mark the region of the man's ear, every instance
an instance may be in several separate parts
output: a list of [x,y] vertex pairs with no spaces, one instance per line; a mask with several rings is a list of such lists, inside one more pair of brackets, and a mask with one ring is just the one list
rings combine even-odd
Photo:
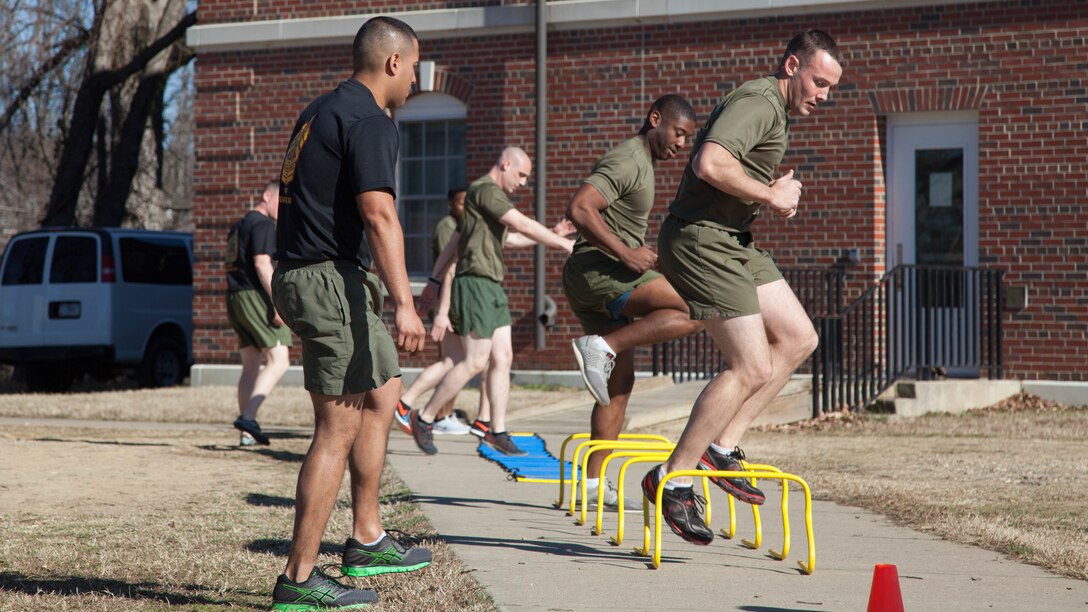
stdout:
[[786,58],[786,60],[783,65],[786,75],[792,77],[796,73],[800,66],[800,60],[796,55],[792,54]]
[[652,110],[648,117],[648,121],[652,128],[656,128],[660,123],[662,118],[661,113],[657,110]]
[[391,76],[396,76],[402,68],[401,63],[401,57],[399,53],[394,53],[388,57],[386,61],[386,71]]

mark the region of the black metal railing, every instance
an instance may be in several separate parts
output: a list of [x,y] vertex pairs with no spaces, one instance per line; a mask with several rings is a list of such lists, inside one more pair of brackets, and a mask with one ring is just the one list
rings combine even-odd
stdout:
[[[943,376],[976,377],[984,372],[990,379],[1002,377],[1002,269],[907,265],[896,267],[849,305],[843,306],[844,269],[838,267],[826,269],[786,268],[782,272],[812,320],[821,341],[806,369],[812,374],[812,399],[813,417],[828,411],[860,408],[870,403],[896,380],[905,376],[921,379]],[[675,382],[712,378],[724,368],[724,360],[706,331],[689,337],[653,346],[653,374],[670,374]]]
[[865,407],[899,378],[908,377],[925,380],[938,376],[1001,378],[1002,372],[1003,269],[906,265],[895,268],[838,314],[813,317],[821,341],[812,358],[812,380],[813,416],[824,412]]
[[[656,344],[652,348],[653,375],[670,374],[676,383],[711,378],[724,369],[724,360],[710,336],[704,331],[697,334],[666,343]],[[782,273],[810,317],[835,315],[842,310],[845,270],[840,267],[826,268],[781,268]]]

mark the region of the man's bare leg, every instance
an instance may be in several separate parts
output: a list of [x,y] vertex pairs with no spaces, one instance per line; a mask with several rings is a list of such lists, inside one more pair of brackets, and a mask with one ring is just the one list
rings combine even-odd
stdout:
[[464,338],[465,358],[453,366],[442,379],[424,408],[420,411],[419,416],[426,422],[433,422],[440,408],[455,397],[464,386],[487,366],[492,342],[492,338],[483,338],[474,332]]
[[492,335],[488,361],[486,365],[487,372],[485,389],[490,402],[491,430],[497,432],[506,432],[505,418],[509,400],[509,389],[512,360],[511,326],[503,326],[495,330]]
[[[262,404],[286,372],[290,364],[288,346],[280,344],[257,352],[258,371],[248,389],[249,395],[242,411],[242,418],[249,420],[256,420],[257,414]],[[262,355],[265,362],[264,368],[260,368],[260,362]],[[243,363],[247,358],[243,356]]]
[[637,320],[612,331],[602,337],[617,354],[640,346],[646,346],[687,336],[697,332],[703,328],[703,321],[691,320],[687,306],[674,289],[663,276],[633,290],[621,313]]
[[757,291],[765,330],[769,346],[772,369],[770,380],[746,402],[724,428],[715,443],[720,447],[728,449],[738,446],[742,437],[752,422],[778,394],[796,370],[811,354],[816,348],[818,337],[806,312],[784,279],[757,287]]
[[337,497],[348,456],[355,444],[362,426],[363,394],[332,396],[311,393],[315,418],[314,436],[299,473],[296,489],[294,530],[285,573],[292,581],[301,582],[307,579],[317,558],[322,538]]
[[237,388],[237,399],[239,414],[242,418],[252,419],[251,415],[246,417],[246,408],[252,395],[257,376],[260,370],[262,358],[261,351],[256,347],[248,346],[240,349],[242,367]]
[[402,389],[402,383],[399,377],[387,381],[383,386],[364,394],[361,411],[361,424],[348,458],[348,466],[350,470],[353,517],[353,538],[364,544],[376,541],[383,533],[379,504],[379,490],[382,471],[384,464],[390,426],[397,400]]

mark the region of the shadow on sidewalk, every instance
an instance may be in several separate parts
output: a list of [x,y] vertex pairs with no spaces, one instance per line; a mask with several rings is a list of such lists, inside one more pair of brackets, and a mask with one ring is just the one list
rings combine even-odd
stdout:
[[498,499],[489,499],[434,496],[422,494],[413,494],[412,499],[416,502],[422,504],[430,504],[446,506],[472,508],[481,508],[493,506],[526,508],[530,509],[555,510],[550,503],[542,504],[535,504],[505,501]]
[[466,535],[439,534],[441,539],[451,545],[459,545],[489,548],[515,549],[535,553],[576,558],[588,558],[598,560],[614,560],[639,561],[646,558],[630,553],[608,551],[585,545],[562,541],[509,539]]

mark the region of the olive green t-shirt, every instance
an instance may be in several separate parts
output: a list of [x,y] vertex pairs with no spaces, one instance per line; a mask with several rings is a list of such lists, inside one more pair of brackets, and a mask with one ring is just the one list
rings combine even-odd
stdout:
[[[630,248],[637,248],[644,244],[650,212],[654,204],[654,170],[652,161],[640,137],[633,137],[617,145],[599,159],[590,175],[583,181],[596,189],[609,205],[600,213],[608,228]],[[574,248],[575,253],[598,249],[579,235]]]
[[457,264],[457,276],[470,275],[488,278],[501,283],[504,275],[503,244],[508,228],[499,220],[501,216],[514,207],[503,191],[489,176],[485,175],[472,183],[467,189],[464,211],[460,229],[459,256]]
[[787,148],[789,122],[786,113],[786,102],[778,88],[777,79],[772,76],[746,82],[725,97],[714,110],[697,135],[676,196],[669,209],[671,215],[692,223],[705,223],[740,232],[747,231],[757,215],[760,205],[723,192],[696,177],[692,165],[692,161],[704,142],[713,142],[723,147],[738,159],[749,176],[766,184],[770,184]]
[[436,225],[433,232],[432,243],[432,261],[437,260],[442,251],[450,240],[457,227],[457,219],[451,215],[447,215],[440,220]]

